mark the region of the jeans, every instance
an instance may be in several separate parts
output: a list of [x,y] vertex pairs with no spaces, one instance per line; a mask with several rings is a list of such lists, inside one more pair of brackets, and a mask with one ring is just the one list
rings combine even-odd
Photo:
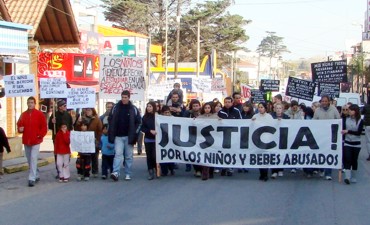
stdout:
[[108,174],[108,169],[111,172],[113,172],[113,165],[114,159],[114,155],[107,155],[103,154],[102,157],[102,175],[103,175],[107,176]]
[[140,132],[138,133],[137,148],[138,154],[141,154],[142,153],[142,149],[144,137],[144,133]]
[[125,165],[124,171],[125,170],[125,175],[129,175],[131,176],[132,171],[131,171],[133,160],[133,145],[128,144],[128,138],[129,137],[126,136],[122,137],[115,137],[115,142],[114,140],[115,148],[115,154],[113,166],[113,172],[119,173],[117,174],[120,175],[120,169],[123,159],[125,160],[124,166]]
[[28,146],[30,145],[24,145],[26,158],[29,165],[29,176],[28,180],[30,181],[34,181],[39,177],[37,165],[38,160],[38,156],[40,147],[40,144],[36,145]]

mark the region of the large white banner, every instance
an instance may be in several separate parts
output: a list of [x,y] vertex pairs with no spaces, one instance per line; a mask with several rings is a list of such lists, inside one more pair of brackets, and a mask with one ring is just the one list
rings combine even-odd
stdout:
[[83,131],[85,132],[77,131],[71,131],[70,135],[71,145],[71,151],[82,153],[95,153],[95,139],[94,132],[92,131]]
[[41,78],[39,79],[40,83],[40,97],[43,98],[66,98],[67,96],[67,84],[66,79],[65,77],[61,77],[59,78]]
[[336,120],[280,120],[264,121],[216,119],[199,119],[171,117],[158,115],[156,119],[156,150],[157,162],[174,162],[213,166],[218,167],[243,168],[341,168],[342,162],[342,137],[341,133],[342,123],[340,119]]
[[96,98],[95,89],[93,88],[70,88],[69,90],[68,88],[67,103],[67,107],[68,109],[87,108],[95,108],[96,104]]
[[5,88],[5,96],[8,97],[30,96],[35,96],[35,78],[33,74],[29,74],[25,75],[9,75],[3,76]]
[[144,74],[146,64],[144,58],[128,57],[122,57],[100,56],[100,98],[107,99],[121,99],[121,94],[123,90],[129,90],[131,94],[130,99],[133,100],[137,100],[141,101],[144,100],[145,83]]

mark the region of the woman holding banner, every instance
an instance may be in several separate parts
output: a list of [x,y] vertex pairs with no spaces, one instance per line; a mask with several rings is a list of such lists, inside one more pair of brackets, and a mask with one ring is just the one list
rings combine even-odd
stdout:
[[[219,117],[214,112],[214,110],[213,103],[209,102],[208,103],[204,103],[201,109],[201,115],[198,116],[198,118],[205,119],[218,119]],[[209,178],[213,178],[214,176],[214,167],[202,166],[202,172],[201,176],[202,180],[206,180]]]
[[[267,104],[265,103],[259,103],[258,106],[258,113],[254,114],[253,118],[252,116],[252,121],[266,121],[273,120],[273,118],[271,115],[267,113]],[[259,180],[263,181],[267,181],[268,179],[268,169],[264,168],[260,168],[259,171],[260,171],[260,175]]]
[[149,175],[147,179],[149,180],[153,180],[156,173],[155,174],[156,164],[156,156],[155,137],[156,133],[155,128],[155,116],[157,111],[156,108],[156,103],[152,101],[151,101],[147,103],[145,113],[142,119],[141,132],[143,132],[145,135],[144,141],[145,149],[147,157],[147,166]]
[[[270,113],[274,120],[275,119],[281,120],[282,119],[290,119],[290,117],[288,115],[284,114],[283,109],[284,107],[282,103],[276,103],[274,106],[274,112]],[[283,177],[283,168],[275,168],[271,170],[272,175],[271,176],[272,179],[275,179],[277,176],[282,177]]]

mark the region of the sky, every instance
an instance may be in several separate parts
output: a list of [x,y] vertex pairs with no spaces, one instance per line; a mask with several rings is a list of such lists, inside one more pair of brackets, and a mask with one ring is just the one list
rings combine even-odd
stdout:
[[246,46],[250,51],[255,51],[263,38],[267,36],[266,31],[271,31],[276,32],[276,35],[284,38],[283,42],[291,52],[283,55],[284,59],[294,59],[307,58],[318,55],[323,56],[329,56],[338,51],[351,51],[350,47],[356,43],[361,42],[362,32],[361,27],[364,23],[367,4],[367,0],[235,0],[235,4],[229,10],[231,14],[238,14],[249,20],[253,21],[245,27],[247,35],[251,38],[246,42]]
[[[330,56],[339,51],[351,51],[350,47],[357,43],[361,42],[362,32],[361,26],[364,22],[367,5],[367,0],[234,0],[235,3],[228,9],[231,14],[237,14],[242,16],[247,20],[252,20],[251,23],[245,26],[246,33],[250,39],[244,44],[250,51],[255,51],[263,38],[267,36],[266,31],[271,31],[276,32],[276,35],[284,38],[283,42],[287,47],[290,52],[283,55],[284,60],[294,59],[309,58],[315,56],[321,56],[325,57]],[[90,6],[101,4],[100,0],[80,0],[81,4],[92,7]],[[102,14],[103,9],[99,8],[99,23],[107,25]],[[197,3],[204,2],[204,0],[192,0],[192,7]]]

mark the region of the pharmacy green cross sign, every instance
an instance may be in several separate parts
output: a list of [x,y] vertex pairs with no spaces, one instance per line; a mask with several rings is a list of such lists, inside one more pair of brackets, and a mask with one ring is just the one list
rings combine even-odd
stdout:
[[[135,45],[130,45],[129,43],[129,39],[123,39],[122,45],[118,45],[117,48],[119,50],[123,52],[123,56],[135,56],[135,49],[136,49]],[[132,54],[130,54],[130,51],[134,51],[134,53]]]

